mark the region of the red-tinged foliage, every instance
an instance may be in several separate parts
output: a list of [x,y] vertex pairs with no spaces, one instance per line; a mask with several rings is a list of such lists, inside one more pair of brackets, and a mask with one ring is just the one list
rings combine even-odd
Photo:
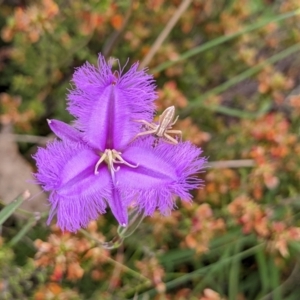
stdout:
[[[30,230],[14,248],[15,258],[8,243],[19,230],[19,225],[3,225],[5,240],[0,237],[0,291],[7,294],[8,299],[114,299],[132,299],[136,296],[149,293],[149,299],[194,299],[209,300],[262,298],[280,286],[282,290],[282,299],[297,297],[300,292],[298,285],[285,290],[285,283],[297,264],[300,248],[300,228],[299,211],[300,145],[299,132],[300,122],[299,61],[297,52],[274,63],[269,62],[243,80],[233,81],[246,71],[255,69],[267,59],[300,41],[298,26],[300,14],[277,22],[272,22],[184,59],[154,74],[158,87],[157,114],[173,104],[180,117],[173,129],[182,131],[184,139],[202,147],[210,162],[235,161],[234,167],[213,164],[201,176],[205,182],[205,188],[194,192],[194,203],[182,204],[167,218],[156,214],[151,218],[146,218],[134,234],[127,238],[118,250],[103,249],[98,243],[116,236],[116,225],[109,219],[91,223],[87,229],[89,235],[64,233],[51,226],[51,233],[40,233],[37,227]],[[17,133],[47,135],[46,118],[68,119],[65,110],[65,94],[74,69],[88,60],[95,63],[96,54],[105,50],[109,55],[120,58],[123,65],[129,57],[131,63],[143,59],[182,1],[175,0],[135,1],[99,1],[95,0],[79,1],[45,0],[39,1],[26,1],[15,7],[4,5],[0,12],[1,24],[0,68],[4,75],[0,79],[0,127],[13,126]],[[149,64],[149,72],[161,64],[178,61],[184,53],[223,37],[227,37],[260,22],[300,8],[299,0],[273,1],[214,1],[193,0]],[[29,159],[32,152],[31,146],[21,144],[20,153]],[[261,249],[239,260],[235,257],[260,245]],[[269,275],[277,272],[278,281],[264,277],[264,267]],[[253,164],[244,166],[243,160],[251,160]],[[38,225],[44,229],[44,223]]]

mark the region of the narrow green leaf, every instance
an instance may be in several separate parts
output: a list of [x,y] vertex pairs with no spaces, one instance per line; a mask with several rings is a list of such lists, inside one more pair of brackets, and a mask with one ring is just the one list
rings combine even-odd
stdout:
[[[31,215],[31,216],[26,223],[21,229],[8,243],[9,246],[11,247],[17,244],[31,229],[33,227],[37,224],[37,221],[44,218],[48,216],[48,212],[45,212],[37,214],[33,214],[29,212],[25,212],[28,213]],[[20,212],[20,209],[18,209],[18,212]]]
[[[263,115],[270,109],[271,105],[271,103],[264,103],[266,104],[261,107],[261,109],[254,113],[228,107],[220,105],[216,106],[217,105],[209,105],[201,103],[200,102],[198,106],[197,104],[197,108],[202,108],[215,112],[223,114],[228,116],[241,118],[242,119],[255,119]],[[182,114],[182,116],[186,116],[187,114],[186,110],[184,110]]]
[[270,282],[272,290],[272,299],[277,300],[283,300],[282,295],[280,281],[280,274],[279,267],[276,266],[275,262],[273,257],[270,257],[269,260],[270,278]]
[[29,231],[36,223],[36,219],[32,218],[31,218],[13,238],[9,241],[8,246],[11,247],[17,244]]
[[176,60],[168,61],[159,65],[150,71],[154,73],[160,72],[177,63],[198,54],[235,38],[244,34],[260,28],[265,26],[273,22],[275,23],[280,21],[294,16],[300,14],[300,8],[299,10],[292,11],[272,18],[268,17],[264,20],[251,25],[236,33],[226,36],[222,36],[206,43],[200,46],[187,51],[179,56]]
[[[276,54],[262,62],[251,68],[230,79],[224,83],[214,88],[193,100],[191,100],[189,104],[181,113],[182,117],[187,115],[196,108],[204,107],[210,110],[215,111],[233,116],[242,117],[252,118],[256,118],[261,112],[256,113],[246,112],[230,108],[221,105],[215,106],[217,105],[211,106],[202,102],[210,96],[219,94],[223,92],[232,86],[254,75],[260,71],[264,67],[269,64],[273,64],[290,55],[300,50],[300,43],[298,43]],[[263,106],[262,111],[268,110],[268,106]]]
[[167,253],[160,256],[159,255],[159,259],[160,263],[165,264],[167,264],[171,262],[172,264],[183,263],[190,260],[194,256],[195,252],[194,250],[190,249],[176,249],[174,250],[168,251]]
[[[229,274],[229,299],[232,300],[238,299],[239,285],[240,262],[240,259],[238,258],[231,263]],[[241,250],[243,245],[242,243],[238,241],[235,245],[234,248],[234,255],[237,255],[240,251]]]
[[24,201],[29,198],[30,194],[28,191],[25,191],[24,193],[19,196],[9,204],[7,205],[1,210],[0,215],[0,226],[8,219],[23,202]]
[[256,252],[256,259],[258,266],[258,270],[260,278],[260,283],[262,287],[261,290],[261,295],[265,295],[268,292],[269,288],[269,279],[267,262],[267,258],[264,252],[264,249],[260,249],[262,250]]
[[[221,273],[227,272],[222,264],[214,264],[214,266],[206,272],[202,279],[198,283],[193,290],[193,294],[196,295],[200,293],[206,286],[208,286],[215,281],[216,276],[213,277],[213,275],[218,274],[223,277]],[[223,249],[222,254],[219,260],[220,261],[222,261],[229,258],[230,256],[230,252],[232,252],[232,245],[229,245]],[[223,275],[227,277],[228,274]]]
[[[180,277],[166,283],[165,285],[167,290],[177,287],[185,283],[190,280],[197,278],[202,275],[206,274],[210,269],[214,267],[218,264],[219,266],[223,265],[224,266],[235,261],[236,260],[241,260],[245,258],[255,254],[260,248],[264,246],[264,244],[262,243],[255,246],[237,254],[238,255],[231,256],[227,258],[199,269]],[[148,291],[139,295],[137,299],[142,299],[145,295],[149,296],[153,296],[157,294],[157,290],[156,289],[152,289]]]

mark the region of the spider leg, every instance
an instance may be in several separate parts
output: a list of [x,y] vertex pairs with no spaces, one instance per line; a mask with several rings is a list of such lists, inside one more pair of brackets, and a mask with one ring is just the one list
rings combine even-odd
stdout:
[[179,117],[179,114],[175,119],[170,125],[171,126],[173,126],[177,121]]
[[135,122],[141,123],[148,126],[149,127],[153,129],[156,129],[157,126],[154,124],[148,122],[144,120],[132,120]]
[[157,131],[155,130],[149,130],[147,131],[142,132],[138,133],[135,137],[133,137],[129,143],[133,142],[135,139],[141,136],[152,134],[153,134]]
[[178,141],[177,140],[166,133],[164,133],[164,134],[163,138],[164,137],[166,142],[171,144],[176,145],[178,144]]
[[182,132],[179,130],[167,130],[166,133],[169,134],[175,134],[179,136],[180,136],[180,141],[182,141]]

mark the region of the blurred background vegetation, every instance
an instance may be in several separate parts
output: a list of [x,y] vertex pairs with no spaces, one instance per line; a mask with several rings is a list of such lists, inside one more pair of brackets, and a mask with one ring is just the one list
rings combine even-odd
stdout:
[[[51,137],[46,118],[56,118],[67,122],[71,120],[66,110],[66,95],[74,69],[87,61],[96,63],[98,53],[119,58],[123,65],[129,57],[129,65],[138,60],[156,77],[158,93],[158,113],[170,105],[175,105],[180,118],[176,125],[183,133],[185,140],[190,140],[203,149],[210,162],[209,168],[201,175],[207,184],[202,190],[194,191],[194,205],[178,204],[178,209],[168,217],[155,216],[146,218],[134,234],[128,238],[120,248],[109,251],[98,246],[98,241],[109,241],[116,235],[117,225],[109,213],[92,222],[86,230],[76,234],[62,233],[54,225],[49,228],[45,226],[46,214],[38,209],[21,210],[22,195],[9,205],[2,204],[0,214],[0,299],[158,299],[243,300],[250,299],[299,300],[300,290],[300,137],[300,0],[144,0],[100,0],[73,1],[67,0],[1,0],[0,5],[0,125],[3,133],[9,130],[9,136],[18,147],[18,155],[35,170],[30,156]],[[0,168],[10,155],[2,151]],[[0,189],[2,203],[12,202]],[[14,186],[14,192],[20,194],[25,191]],[[0,181],[5,182],[6,177],[3,172]],[[17,160],[8,163],[12,169]],[[15,166],[20,174],[25,169]]]

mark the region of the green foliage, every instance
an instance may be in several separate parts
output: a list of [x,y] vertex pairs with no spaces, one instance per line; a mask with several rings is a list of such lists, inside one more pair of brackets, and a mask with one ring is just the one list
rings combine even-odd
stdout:
[[[3,237],[0,241],[0,299],[199,299],[203,300],[232,299],[298,299],[299,292],[300,212],[300,141],[299,137],[300,115],[299,67],[300,35],[298,29],[300,6],[297,0],[275,1],[218,1],[193,0],[150,63],[149,68],[156,78],[159,98],[157,102],[160,111],[174,104],[181,115],[176,125],[183,131],[183,137],[202,147],[212,164],[203,175],[206,185],[201,191],[195,191],[193,205],[178,204],[179,208],[169,217],[153,216],[142,221],[133,212],[133,227],[119,230],[108,213],[76,235],[61,232],[53,226],[45,231],[43,214],[40,221],[30,212],[20,211],[21,197],[0,210]],[[12,124],[18,133],[46,135],[50,132],[44,119],[53,118],[70,121],[65,109],[65,97],[74,69],[86,61],[97,64],[97,52],[120,58],[122,65],[129,58],[131,62],[143,59],[176,10],[180,1],[84,1],[43,0],[39,1],[26,1],[26,7],[3,6],[0,12],[1,35],[0,70],[5,75],[0,78],[0,125]],[[27,217],[15,223],[7,222],[16,210]],[[27,157],[33,152],[23,145],[21,154]],[[106,250],[115,246],[122,244],[118,249]]]
[[28,259],[27,263],[21,267],[16,265],[14,261],[14,255],[12,249],[4,245],[0,249],[0,267],[1,289],[1,299],[5,300],[18,299],[24,299],[28,297],[32,294],[32,289],[38,285],[46,280],[46,273],[42,270],[36,268],[32,259]]
[[21,205],[24,200],[24,199],[28,198],[28,192],[25,192],[24,195],[21,195],[11,203],[5,206],[0,212],[0,226],[14,213],[17,208]]

